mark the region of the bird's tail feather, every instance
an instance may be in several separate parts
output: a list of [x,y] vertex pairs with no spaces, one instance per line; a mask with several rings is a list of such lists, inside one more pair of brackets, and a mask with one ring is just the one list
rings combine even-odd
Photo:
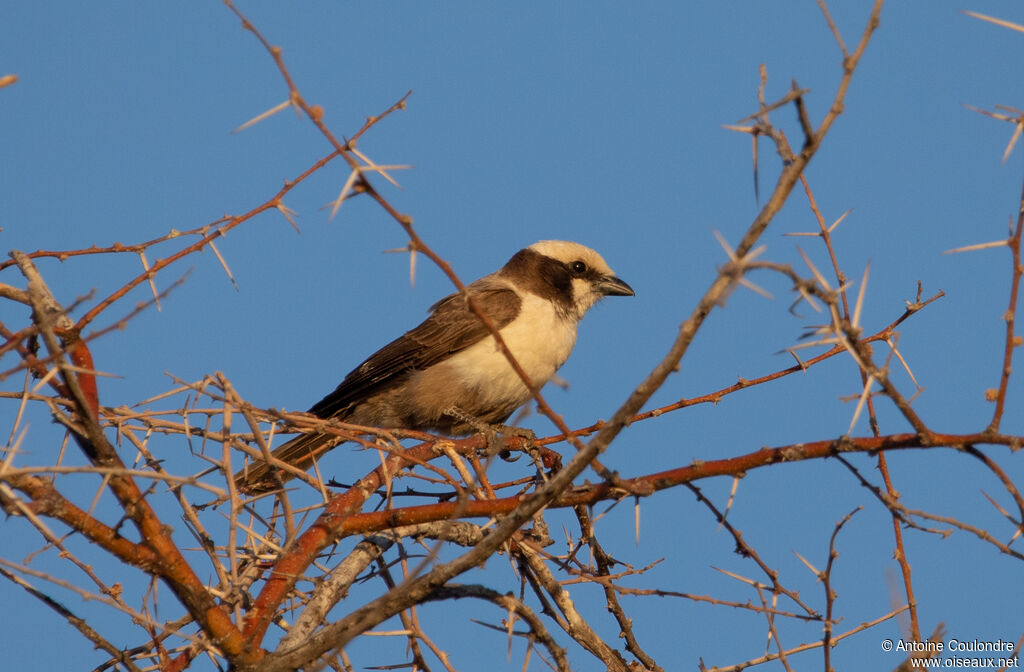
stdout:
[[[283,462],[300,470],[306,470],[312,465],[315,458],[344,440],[338,436],[321,432],[310,432],[296,437],[273,450],[271,454],[276,461]],[[234,475],[235,487],[245,494],[259,494],[270,491],[278,487],[284,482],[291,479],[294,475],[263,460],[255,460]]]

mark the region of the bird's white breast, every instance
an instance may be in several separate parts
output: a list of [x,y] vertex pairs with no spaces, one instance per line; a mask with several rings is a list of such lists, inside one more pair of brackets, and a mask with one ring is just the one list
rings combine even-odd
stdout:
[[[551,302],[531,294],[523,294],[519,315],[499,332],[520,365],[533,383],[539,387],[546,383],[569,357],[576,340],[577,322],[558,313]],[[502,401],[517,397],[524,403],[530,393],[498,347],[493,336],[489,336],[453,356],[444,363],[465,387],[478,389],[479,401],[486,404],[490,400]]]

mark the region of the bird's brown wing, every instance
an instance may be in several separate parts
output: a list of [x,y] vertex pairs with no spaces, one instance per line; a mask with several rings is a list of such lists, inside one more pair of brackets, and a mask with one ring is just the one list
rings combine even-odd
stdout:
[[[447,357],[472,345],[486,337],[490,332],[480,319],[471,311],[464,295],[457,293],[446,297],[432,306],[430,316],[421,324],[379,350],[346,376],[336,389],[313,406],[309,412],[323,418],[338,416],[343,419],[349,410],[360,401],[400,381],[409,370],[423,370]],[[499,329],[511,322],[518,313],[521,303],[519,295],[507,285],[485,278],[470,285],[469,289],[475,303]]]
[[[358,402],[401,381],[409,370],[422,370],[486,337],[491,332],[471,310],[462,294],[452,294],[431,306],[431,315],[420,325],[379,350],[349,374],[335,390],[313,406],[310,412],[324,418],[336,416],[343,420]],[[499,329],[511,322],[518,313],[521,301],[517,293],[506,285],[484,277],[469,286],[475,302]],[[308,469],[316,457],[337,445],[343,440],[333,434],[315,431],[298,436],[275,449],[271,454],[275,459],[302,469]],[[233,476],[237,487],[245,493],[256,494],[271,490],[292,477],[280,469],[275,477],[268,462],[255,460]]]

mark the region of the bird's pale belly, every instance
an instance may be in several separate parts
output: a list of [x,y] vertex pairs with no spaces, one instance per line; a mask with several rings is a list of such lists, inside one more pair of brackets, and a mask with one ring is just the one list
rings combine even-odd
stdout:
[[[471,434],[475,427],[456,416],[460,413],[480,423],[501,424],[532,395],[495,342],[492,335],[425,371],[411,372],[403,399],[416,401],[407,407],[397,399],[379,399],[383,403],[357,409],[350,421],[379,426],[429,428],[451,435]],[[549,303],[536,298],[539,303],[522,312],[531,319],[518,318],[501,330],[503,339],[530,380],[537,387],[543,386],[568,358],[576,339],[576,322],[560,317]]]

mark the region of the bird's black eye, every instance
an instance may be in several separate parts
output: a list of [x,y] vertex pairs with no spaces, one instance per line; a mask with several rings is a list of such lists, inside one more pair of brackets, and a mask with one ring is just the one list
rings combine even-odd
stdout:
[[582,260],[577,260],[571,263],[571,268],[574,273],[578,275],[581,275],[587,271],[587,266]]

